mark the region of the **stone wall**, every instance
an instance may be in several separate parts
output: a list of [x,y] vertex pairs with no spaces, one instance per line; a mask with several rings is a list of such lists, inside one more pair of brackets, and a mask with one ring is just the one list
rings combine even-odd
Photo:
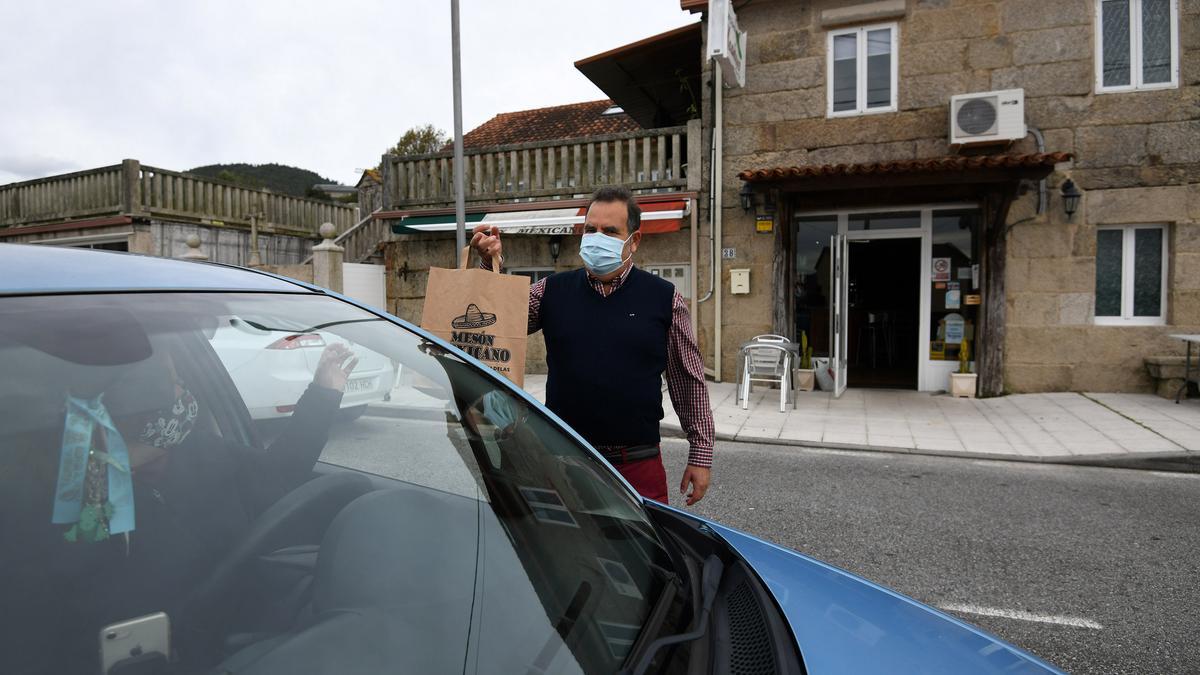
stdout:
[[[1144,367],[1144,357],[1183,353],[1183,343],[1168,337],[1171,333],[1200,333],[1200,184],[1094,190],[1087,193],[1072,222],[1065,222],[1058,204],[1052,204],[1052,218],[1015,224],[1009,237],[1008,286],[1008,324],[1005,381],[1009,391],[1153,391],[1153,384]],[[1096,225],[1168,223],[1168,257],[1167,326],[1093,326],[1095,275]]]
[[[1180,0],[1180,87],[1168,90],[1094,94],[1094,0],[908,0],[899,19],[897,112],[826,119],[826,28],[821,25],[821,12],[861,4],[844,0],[758,0],[738,10],[739,24],[748,31],[746,88],[724,91],[723,247],[736,247],[739,258],[723,263],[723,377],[734,377],[733,355],[744,338],[769,330],[776,291],[770,287],[774,238],[754,233],[754,221],[738,206],[739,170],[761,167],[915,159],[948,155],[948,104],[950,95],[1006,88],[1025,88],[1027,124],[1044,132],[1047,151],[1075,152],[1076,162],[1051,178],[1048,211],[1040,217],[1034,213],[1035,195],[1028,194],[1012,207],[1008,282],[1006,380],[1009,391],[1148,389],[1141,357],[1182,351],[1164,335],[1200,326],[1200,269],[1197,254],[1200,165],[1200,0]],[[1171,223],[1169,327],[1152,328],[1091,326],[1096,223]],[[1058,186],[1069,175],[1085,193],[1084,207],[1067,223],[1057,196]],[[702,304],[700,336],[707,363],[712,364],[713,302]],[[751,294],[734,296],[728,293],[728,269],[751,267]],[[704,89],[705,148],[711,112],[710,92]],[[703,234],[708,234],[707,192],[700,198]],[[1031,138],[1012,147],[1012,151],[1035,151]],[[853,206],[858,195],[848,194],[845,206]]]
[[[149,229],[150,238],[142,243],[147,253],[161,257],[178,258],[189,250],[186,243],[187,237],[195,233],[201,240],[200,250],[209,256],[209,261],[242,266],[248,265],[250,252],[250,233],[248,228],[209,224],[199,224],[152,220]],[[315,242],[311,239],[286,235],[259,233],[258,240],[260,259],[264,264],[287,265],[300,263],[309,253]]]
[[291,278],[307,283],[314,283],[313,264],[307,264],[281,265],[264,265],[258,268],[263,271]]
[[[387,309],[394,315],[419,325],[424,302],[430,267],[452,268],[455,264],[454,237],[452,233],[402,235],[385,246],[385,258],[387,285]],[[578,255],[579,237],[563,236],[557,264],[550,256],[548,237],[535,235],[512,235],[504,238],[505,266],[511,268],[534,267],[553,267],[556,272],[576,269],[581,266]],[[679,232],[645,235],[634,259],[637,264],[688,263],[690,258],[690,230],[686,228]],[[526,372],[533,374],[545,373],[545,344],[540,332],[529,337]],[[473,256],[470,264],[477,267],[478,259]]]

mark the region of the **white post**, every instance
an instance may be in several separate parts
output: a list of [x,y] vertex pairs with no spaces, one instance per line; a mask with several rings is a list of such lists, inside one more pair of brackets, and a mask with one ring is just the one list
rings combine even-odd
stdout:
[[333,239],[337,236],[336,227],[331,223],[325,223],[320,226],[319,232],[324,241],[312,248],[313,284],[341,293],[343,290],[343,268],[344,248],[334,243]]
[[247,266],[252,267],[261,267],[263,263],[260,256],[258,241],[258,213],[250,214],[251,225],[250,238],[250,251]]

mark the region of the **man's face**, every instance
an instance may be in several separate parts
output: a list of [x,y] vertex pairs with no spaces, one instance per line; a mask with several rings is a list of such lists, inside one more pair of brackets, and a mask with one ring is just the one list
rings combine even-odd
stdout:
[[[630,237],[627,220],[628,216],[628,207],[624,202],[618,201],[592,203],[585,217],[584,233],[599,233],[622,240],[629,239],[626,245],[626,251],[622,257],[629,256],[636,252],[640,243],[641,234],[640,230],[636,232]],[[621,270],[619,270],[599,278],[604,281],[618,276]]]

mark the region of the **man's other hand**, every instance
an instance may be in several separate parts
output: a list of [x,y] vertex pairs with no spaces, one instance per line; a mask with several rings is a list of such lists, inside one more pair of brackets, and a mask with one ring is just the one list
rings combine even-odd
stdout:
[[477,252],[483,261],[490,265],[495,261],[502,261],[501,253],[502,249],[499,228],[493,225],[479,225],[474,227],[470,244]]
[[[680,493],[686,495],[686,503],[689,507],[700,501],[704,496],[709,486],[711,469],[689,465],[685,469],[680,486]],[[687,488],[691,485],[690,494]]]

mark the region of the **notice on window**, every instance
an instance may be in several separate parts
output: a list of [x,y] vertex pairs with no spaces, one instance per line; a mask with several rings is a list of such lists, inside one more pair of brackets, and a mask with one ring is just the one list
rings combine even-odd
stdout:
[[955,314],[951,314],[946,317],[945,322],[945,342],[948,344],[958,345],[963,341],[965,332],[965,322],[962,316]]
[[932,258],[932,280],[936,282],[946,282],[951,280],[951,268],[952,264],[950,258]]
[[961,291],[956,288],[955,289],[947,290],[945,297],[945,305],[946,309],[959,309],[961,306]]

